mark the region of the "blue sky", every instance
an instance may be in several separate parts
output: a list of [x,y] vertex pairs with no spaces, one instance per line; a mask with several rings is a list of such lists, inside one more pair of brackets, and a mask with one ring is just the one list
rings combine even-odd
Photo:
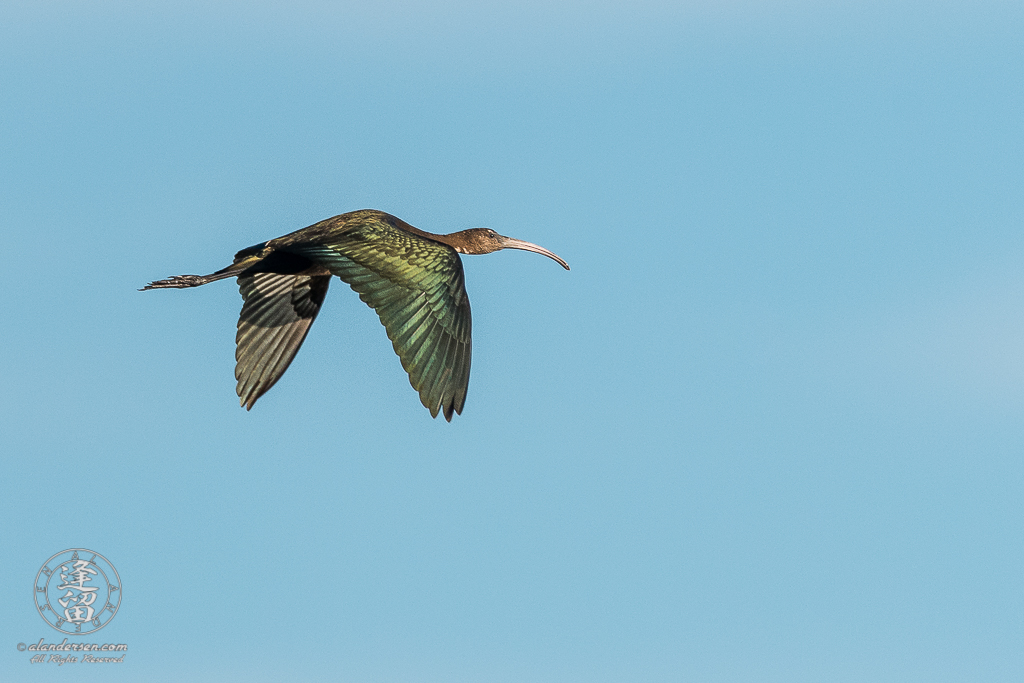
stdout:
[[[5,3],[0,10],[0,271],[5,299],[0,426],[3,680],[51,680],[52,666],[31,665],[15,644],[59,636],[35,615],[28,586],[45,559],[67,547],[93,548],[115,564],[124,584],[123,606],[102,637],[131,646],[123,665],[71,669],[76,680],[280,680],[289,676],[342,681],[1019,681],[1024,674],[1024,464],[1024,166],[1024,12],[1016,2],[807,2],[477,4],[465,3]],[[150,279],[220,269],[238,249],[358,208],[380,208],[434,233],[482,225],[558,252],[574,270],[522,251],[463,258],[474,317],[474,368],[465,412],[450,424],[430,419],[410,387],[375,315],[337,280],[293,367],[250,413],[238,408],[233,379],[234,330],[241,299],[231,281],[188,291],[136,292]]]

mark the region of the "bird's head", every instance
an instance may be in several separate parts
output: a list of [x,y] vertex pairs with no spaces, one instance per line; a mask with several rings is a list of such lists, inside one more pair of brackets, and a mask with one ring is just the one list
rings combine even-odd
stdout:
[[446,240],[457,252],[472,255],[487,254],[503,249],[519,249],[542,254],[556,261],[567,270],[570,270],[568,264],[555,254],[535,244],[512,238],[503,236],[488,228],[473,228],[447,235]]

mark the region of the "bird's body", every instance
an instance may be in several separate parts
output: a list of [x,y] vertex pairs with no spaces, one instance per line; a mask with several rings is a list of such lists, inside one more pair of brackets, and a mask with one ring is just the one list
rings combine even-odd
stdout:
[[208,276],[183,275],[150,283],[144,289],[192,287],[235,276],[244,301],[236,335],[236,365],[237,393],[248,410],[283,374],[300,347],[324,300],[332,274],[340,277],[377,313],[421,401],[435,418],[440,411],[448,421],[463,409],[468,385],[471,356],[471,315],[459,253],[482,254],[505,248],[523,249],[547,255],[568,269],[566,262],[537,245],[497,235],[493,230],[478,228],[442,235],[422,231],[389,214],[372,209],[339,215],[276,239],[239,251],[231,265]]

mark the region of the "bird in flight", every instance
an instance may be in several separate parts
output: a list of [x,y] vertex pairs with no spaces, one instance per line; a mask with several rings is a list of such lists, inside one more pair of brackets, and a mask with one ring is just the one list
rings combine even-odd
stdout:
[[236,392],[247,410],[280,379],[301,346],[324,301],[332,274],[339,277],[376,311],[415,390],[433,418],[441,412],[450,423],[454,412],[461,414],[466,399],[471,361],[471,313],[459,254],[485,254],[508,248],[526,250],[546,255],[568,270],[568,264],[555,254],[535,244],[503,236],[488,228],[475,228],[448,234],[434,234],[417,229],[396,217],[377,210],[361,210],[338,215],[292,233],[239,251],[231,265],[206,276],[182,275],[152,282],[142,290],[193,287],[236,276],[243,300],[236,336]]

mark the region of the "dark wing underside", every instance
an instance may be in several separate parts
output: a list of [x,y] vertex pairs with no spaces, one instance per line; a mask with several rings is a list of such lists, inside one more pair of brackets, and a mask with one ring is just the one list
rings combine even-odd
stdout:
[[257,400],[273,386],[284,373],[302,344],[324,300],[331,276],[327,274],[264,272],[247,271],[238,277],[238,283],[244,302],[239,321],[236,339],[236,390],[242,405],[250,410]]
[[440,411],[449,422],[454,413],[461,413],[466,399],[471,361],[471,317],[461,261],[453,248],[375,220],[313,243],[293,242],[280,247],[325,267],[344,281],[370,306],[376,310],[420,400],[435,418]]

